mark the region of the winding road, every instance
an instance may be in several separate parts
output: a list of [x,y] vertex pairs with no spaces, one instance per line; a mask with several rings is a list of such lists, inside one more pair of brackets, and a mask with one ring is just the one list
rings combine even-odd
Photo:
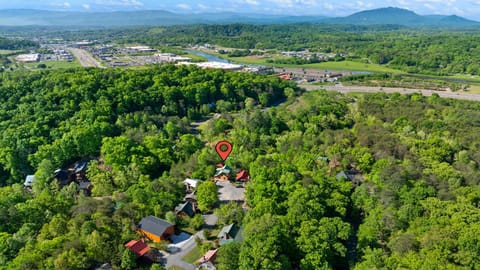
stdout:
[[474,94],[462,92],[454,92],[440,91],[424,89],[401,88],[383,87],[377,87],[355,86],[344,86],[340,84],[334,86],[312,85],[298,85],[308,91],[323,89],[330,91],[336,91],[342,93],[351,93],[355,92],[372,93],[382,92],[389,93],[396,93],[407,94],[420,93],[425,96],[430,96],[435,93],[444,98],[460,99],[465,100],[480,101],[480,94]]

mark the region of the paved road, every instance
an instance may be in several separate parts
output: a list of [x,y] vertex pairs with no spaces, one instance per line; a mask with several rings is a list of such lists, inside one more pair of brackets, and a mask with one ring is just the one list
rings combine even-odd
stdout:
[[375,93],[376,92],[394,93],[409,94],[416,93],[420,93],[425,96],[430,96],[434,93],[438,94],[440,97],[457,99],[477,101],[480,101],[480,94],[474,94],[458,92],[452,92],[423,89],[400,88],[380,87],[351,86],[346,86],[338,85],[332,86],[310,85],[298,85],[303,88],[304,88],[308,91],[311,91],[320,89],[324,89],[328,91],[337,91],[342,93],[357,92]]
[[165,268],[167,269],[170,267],[175,265],[181,267],[186,270],[195,270],[195,269],[194,265],[183,261],[182,258],[192,250],[196,246],[195,237],[196,236],[202,237],[203,231],[199,231],[201,232],[198,232],[193,236],[188,239],[186,243],[182,246],[181,251],[178,252],[167,256],[166,258],[167,262]]
[[103,66],[90,54],[86,51],[82,49],[74,48],[69,48],[70,52],[74,55],[76,59],[78,59],[82,66],[87,67],[96,67],[103,68]]
[[[199,237],[200,239],[204,239],[203,234],[203,228],[194,235],[188,239],[186,243],[182,246],[180,251],[174,254],[168,255],[165,257],[167,261],[166,265],[166,269],[174,265],[179,266],[187,270],[193,270],[195,269],[194,265],[188,263],[183,261],[182,258],[192,250],[196,246],[195,237]],[[218,218],[213,214],[208,215],[204,215],[205,223],[204,228],[210,228],[214,226],[217,222]]]

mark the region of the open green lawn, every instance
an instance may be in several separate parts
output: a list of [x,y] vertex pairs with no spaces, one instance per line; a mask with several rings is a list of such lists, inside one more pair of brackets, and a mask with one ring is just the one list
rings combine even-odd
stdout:
[[203,254],[201,252],[200,248],[197,246],[193,249],[182,258],[182,260],[188,263],[194,264]]
[[[350,71],[359,71],[376,72],[389,73],[400,74],[405,72],[398,70],[375,64],[370,64],[362,63],[351,61],[329,62],[318,63],[312,64],[298,65],[292,64],[281,64],[267,63],[267,60],[273,58],[258,58],[249,56],[245,57],[229,57],[225,54],[221,54],[208,50],[198,50],[209,54],[217,56],[237,63],[244,64],[264,65],[278,67],[302,68],[321,69],[337,70]],[[287,57],[275,57],[275,59],[281,59]]]
[[204,61],[208,60],[204,57],[189,53],[185,54],[180,56],[188,57],[192,58],[193,61]]
[[71,62],[65,61],[55,61],[43,62],[25,63],[24,66],[33,69],[40,69],[36,67],[40,64],[44,64],[48,67],[45,69],[53,69],[68,68],[72,68],[81,67],[80,63],[76,60]]
[[467,90],[466,92],[474,94],[480,94],[480,84],[471,84]]
[[277,64],[267,63],[266,58],[238,57],[230,57],[226,59],[239,63],[265,65],[281,67],[295,67],[317,69],[341,70],[350,71],[357,71],[378,72],[395,73],[393,74],[405,73],[402,71],[375,64],[370,64],[362,63],[351,61],[329,62],[324,62],[320,63],[299,65],[291,64]]
[[174,266],[169,267],[168,270],[184,270],[184,268],[174,265]]
[[0,49],[0,55],[12,54],[14,53],[21,52],[18,50],[4,50]]
[[303,65],[300,67],[310,68],[325,69],[340,70],[357,71],[380,72],[392,73],[397,74],[405,72],[399,70],[393,69],[379,65],[375,64],[369,64],[350,61],[342,61],[338,62],[327,62],[312,64]]

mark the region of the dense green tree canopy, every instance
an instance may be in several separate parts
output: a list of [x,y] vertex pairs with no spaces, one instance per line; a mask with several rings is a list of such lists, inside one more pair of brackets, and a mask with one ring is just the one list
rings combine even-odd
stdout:
[[[219,160],[212,145],[221,139],[231,141],[234,150],[226,162],[232,168],[249,170],[251,178],[246,185],[246,201],[244,205],[227,204],[217,209],[221,225],[233,222],[242,227],[243,242],[221,246],[219,253],[219,268],[258,269],[429,269],[456,268],[475,269],[479,267],[480,176],[479,163],[480,102],[441,99],[437,96],[372,94],[344,95],[335,92],[317,91],[297,95],[299,91],[294,84],[273,77],[166,65],[139,70],[85,69],[28,73],[4,73],[0,75],[0,164],[2,171],[0,194],[0,269],[83,269],[107,262],[117,269],[142,269],[123,245],[131,239],[138,239],[133,226],[142,218],[151,215],[164,218],[184,197],[181,181],[186,177],[197,177],[206,181],[198,187],[197,196],[200,206],[207,210],[217,201],[216,186],[210,179]],[[75,183],[63,186],[53,178],[53,169],[70,167],[72,163],[84,158],[91,159],[86,175],[93,183],[92,198],[80,193]],[[35,174],[36,180],[31,191],[20,184],[27,174]],[[191,123],[214,112],[218,113],[192,131]],[[190,224],[198,228],[201,220],[200,216]],[[286,101],[278,106],[265,108],[279,101]]]

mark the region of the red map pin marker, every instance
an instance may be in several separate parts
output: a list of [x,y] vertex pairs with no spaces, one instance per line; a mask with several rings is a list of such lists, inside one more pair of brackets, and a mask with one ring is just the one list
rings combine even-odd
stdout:
[[221,141],[217,143],[215,147],[216,151],[223,161],[225,161],[228,157],[230,154],[232,150],[232,144],[226,141]]

